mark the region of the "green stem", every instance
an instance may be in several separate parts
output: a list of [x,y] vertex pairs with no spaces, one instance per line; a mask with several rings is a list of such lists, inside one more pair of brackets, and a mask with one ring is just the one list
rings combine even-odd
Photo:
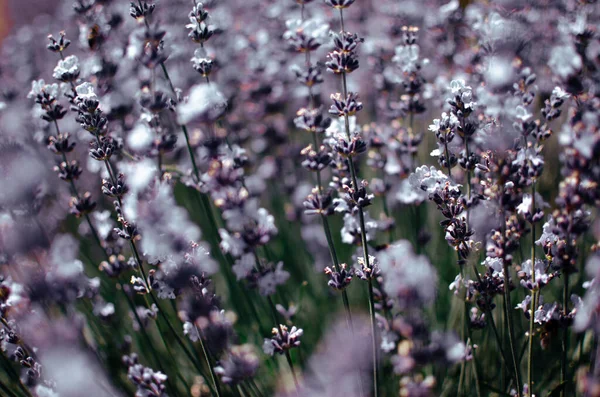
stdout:
[[[123,287],[123,284],[119,281],[121,289],[126,297],[127,302],[137,322],[141,332],[147,343],[148,347],[152,354],[156,364],[162,372],[167,373],[161,363],[162,362],[158,357],[156,352],[152,347],[153,345],[138,314],[134,304],[130,299]],[[107,261],[110,259],[93,224],[90,219],[89,214],[85,214],[85,218],[87,222],[94,239],[104,255],[104,256]],[[112,171],[109,162],[105,161],[106,168],[109,173],[112,183],[116,185],[116,180]],[[77,199],[80,200],[80,196],[73,180],[70,180],[70,184],[72,192]],[[176,393],[176,390],[168,378],[167,382],[171,390]],[[57,121],[55,119],[54,123],[56,128],[57,134],[60,134],[60,129]],[[62,156],[64,162],[68,164],[68,159],[63,151]],[[160,334],[162,340],[168,350],[168,346]]]
[[[487,296],[486,298],[485,307],[484,311],[490,324],[496,340],[498,348],[501,354],[501,357],[504,367],[508,366],[509,361],[506,356],[506,354],[502,346],[503,346],[501,335],[500,335],[495,322],[492,311],[488,308]],[[482,280],[480,275],[476,267],[474,262],[473,265],[473,269],[479,284],[482,284]]]
[[[530,314],[529,324],[528,363],[528,386],[529,396],[534,395],[533,380],[533,365],[534,361],[533,352],[534,322],[534,315],[536,307],[536,289],[535,284],[536,280],[535,269],[535,224],[532,220],[531,225],[531,278],[533,287],[531,291]],[[535,182],[532,183],[532,215],[535,214]]]
[[506,237],[506,220],[504,215],[501,220],[502,224],[502,237],[503,259],[502,257],[503,265],[504,287],[504,310],[505,310],[508,329],[509,344],[511,353],[512,361],[515,377],[517,392],[517,396],[522,396],[522,391],[520,373],[515,348],[514,327],[512,319],[512,307],[510,293],[510,275],[505,251],[506,247],[505,241]]
[[451,178],[451,170],[450,159],[449,155],[448,144],[446,140],[447,138],[447,132],[445,132],[445,140],[444,138],[445,144],[444,142],[445,156],[447,165],[447,169],[448,177]]
[[[393,219],[389,210],[386,198],[386,196],[385,195],[381,197],[383,206],[384,213],[388,219]],[[389,231],[389,243],[393,243],[396,239],[395,232],[395,225],[393,225],[393,226]]]
[[4,352],[0,352],[0,356],[2,356],[2,361],[6,371],[11,381],[16,382],[18,387],[23,394],[28,397],[32,397],[32,395],[28,388],[22,383],[20,377],[15,370],[10,361]]
[[[326,215],[322,215],[323,225],[332,261],[337,272],[341,271],[335,248],[328,220]],[[352,317],[350,309],[347,291],[344,289],[342,292],[342,297],[345,309],[346,314],[346,318],[348,326],[353,330],[353,326]]]
[[[567,361],[568,343],[568,327],[564,325],[563,330],[562,341],[561,346],[562,350],[561,361],[561,382],[563,385],[561,392],[561,397],[568,397],[568,365]],[[563,275],[563,308],[565,315],[568,313],[569,289],[569,273],[565,272]]]
[[[374,303],[373,283],[371,278],[368,279],[368,294],[371,331],[373,370],[373,385],[374,397],[379,397],[378,384],[378,353],[377,338]],[[361,239],[365,264],[366,268],[370,268],[369,262],[368,247],[363,208],[359,206],[359,219],[361,230]],[[352,156],[348,156],[348,161],[352,179],[353,188],[358,191],[358,182],[354,162]],[[347,114],[344,114],[345,132],[349,141],[351,140],[349,118]],[[348,94],[346,73],[342,73],[342,79],[343,97],[346,98]],[[343,11],[340,7],[339,11],[340,15],[340,23],[342,32],[345,31],[344,26]]]
[[4,383],[0,381],[0,389],[6,396],[13,397],[19,397],[19,396],[13,393]]
[[[185,138],[187,148],[192,164],[194,175],[196,179],[196,182],[198,182],[200,178],[200,174],[197,165],[194,152],[192,147],[190,141],[188,130],[186,125],[180,125]],[[169,85],[170,88],[174,95],[177,95],[176,90],[173,84],[167,69],[162,61],[160,65],[164,76]]]
[[212,367],[211,361],[209,358],[209,353],[205,346],[202,335],[200,335],[196,326],[196,331],[198,332],[199,336],[199,340],[202,352],[206,361],[214,388],[217,397],[221,397],[221,392],[219,384],[217,381],[213,366]]
[[[190,361],[204,378],[202,367],[198,361],[195,358],[177,332],[166,315],[164,311],[161,307],[159,302],[154,295],[152,291],[149,291],[148,295],[149,295],[153,302],[157,307],[160,314],[167,326],[186,355]],[[140,271],[143,277],[145,282],[147,282],[147,277],[143,267],[143,263],[141,259],[135,243],[133,240],[130,240],[131,247],[137,264]],[[150,306],[148,302],[146,302],[148,307]]]

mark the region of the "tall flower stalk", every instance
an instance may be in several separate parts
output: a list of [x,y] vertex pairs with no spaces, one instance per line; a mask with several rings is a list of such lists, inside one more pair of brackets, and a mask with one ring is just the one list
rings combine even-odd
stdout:
[[374,257],[369,256],[366,224],[363,208],[371,204],[371,199],[366,190],[364,184],[359,185],[357,171],[353,157],[366,150],[366,144],[357,132],[352,132],[350,126],[350,116],[362,109],[362,103],[358,101],[357,93],[348,93],[347,75],[358,68],[358,60],[356,56],[356,48],[363,41],[355,34],[345,31],[343,10],[351,5],[354,1],[334,1],[326,0],[328,5],[339,11],[340,21],[340,32],[334,35],[335,50],[328,55],[329,60],[326,64],[329,71],[341,76],[342,84],[342,93],[336,93],[331,96],[334,103],[331,107],[330,113],[343,118],[345,136],[335,137],[336,150],[347,160],[350,173],[352,186],[347,189],[349,201],[356,207],[359,219],[360,234],[363,256],[359,262],[362,268],[362,273],[368,284],[368,296],[371,327],[372,354],[373,366],[373,392],[375,397],[379,396],[378,381],[378,357],[377,328],[375,316],[373,280],[376,276],[376,267],[374,263]]

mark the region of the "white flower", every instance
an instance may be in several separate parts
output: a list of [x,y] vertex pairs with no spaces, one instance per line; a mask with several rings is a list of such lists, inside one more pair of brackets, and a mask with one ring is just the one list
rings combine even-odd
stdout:
[[484,265],[489,268],[488,269],[492,271],[492,276],[495,277],[503,278],[503,263],[501,258],[496,258],[486,257],[486,258],[482,264],[483,265]]
[[27,98],[33,98],[42,93],[44,90],[46,86],[44,79],[39,79],[41,80],[36,80],[32,81],[32,87],[30,91],[27,96]]
[[[548,274],[546,270],[546,266],[544,262],[539,259],[535,259],[535,276],[536,284],[540,286],[546,285],[554,276],[552,273]],[[527,279],[522,279],[520,283],[523,287],[527,288],[527,281],[534,281],[531,278],[532,269],[531,268],[531,259],[529,259],[523,263],[519,272],[519,276]]]
[[115,307],[114,304],[109,302],[110,303],[100,304],[94,307],[94,314],[98,315],[104,318],[110,317],[110,316],[114,315],[115,311]]
[[266,296],[274,294],[276,291],[276,287],[285,283],[290,275],[288,272],[283,270],[283,262],[279,262],[273,270],[264,275],[260,277],[258,281],[258,285],[259,291],[262,296]]
[[493,56],[489,60],[487,68],[484,73],[484,77],[487,84],[493,88],[502,87],[508,85],[513,81],[514,75],[514,68],[510,59],[505,57],[498,57]]
[[408,180],[413,189],[423,191],[429,194],[432,194],[444,187],[448,182],[451,189],[458,189],[460,185],[453,184],[443,172],[438,170],[433,166],[428,166],[424,165],[419,167],[409,176]]
[[30,98],[34,98],[40,94],[45,93],[54,98],[58,98],[61,92],[59,85],[55,83],[49,85],[45,84],[45,80],[41,79],[36,81],[32,81],[32,88],[26,97]]
[[462,93],[467,91],[471,91],[471,87],[470,86],[466,86],[466,84],[465,80],[461,79],[451,80],[450,86],[451,92],[454,94]]
[[[532,206],[533,203],[531,194],[524,194],[523,197],[522,203],[517,206],[517,213],[525,215],[531,215],[533,211]],[[549,204],[543,200],[543,197],[536,191],[536,208],[549,207]]]
[[145,123],[139,122],[129,133],[127,137],[127,142],[129,146],[133,151],[140,152],[150,149],[154,138],[153,131]]
[[416,43],[411,45],[403,45],[395,47],[395,54],[392,61],[398,65],[403,72],[410,72],[416,70],[419,59],[420,52],[420,48]]
[[268,231],[269,235],[273,235],[277,234],[277,229],[275,225],[274,216],[269,213],[265,208],[260,208],[257,212],[256,216],[257,226],[262,230]]
[[433,132],[436,133],[440,130],[440,119],[434,119],[432,124],[429,125],[428,130]]
[[329,31],[329,25],[321,20],[316,18],[312,18],[303,21],[298,19],[288,20],[286,22],[287,29],[283,36],[287,40],[294,39],[299,32],[308,38],[314,39],[317,43],[322,44],[327,38]]
[[572,45],[562,45],[553,48],[551,54],[548,64],[552,71],[561,78],[565,79],[582,69],[582,61],[580,56]]
[[466,345],[461,341],[456,340],[454,343],[449,346],[446,351],[446,358],[450,363],[458,362],[464,359],[466,355],[467,351]]
[[552,244],[557,242],[559,237],[553,232],[556,227],[555,223],[554,218],[550,217],[548,222],[544,223],[542,233],[539,239],[535,242],[537,246],[538,245],[542,246],[546,244]]
[[195,50],[194,55],[190,60],[194,66],[194,67],[198,67],[199,65],[206,64],[210,64],[213,62],[211,58],[209,57],[208,57],[206,49],[202,47]]
[[449,289],[450,291],[454,291],[454,295],[458,295],[462,287],[466,286],[462,276],[459,274],[457,274],[454,280],[454,281],[449,284]]
[[84,82],[76,87],[76,89],[77,97],[83,99],[97,99],[97,95],[95,94],[95,90],[94,86],[90,83],[88,82]]
[[388,175],[397,175],[401,173],[403,169],[402,165],[398,158],[397,153],[391,147],[387,154],[387,160],[384,166],[384,172]]
[[54,239],[51,249],[50,254],[50,259],[52,264],[56,266],[60,266],[65,263],[74,261],[78,258],[79,248],[79,242],[72,235],[68,234],[58,234]]
[[530,112],[529,114],[528,110],[524,107],[520,105],[516,107],[515,117],[517,118],[524,122],[530,119],[533,116]]
[[221,238],[220,248],[226,253],[230,253],[232,256],[237,257],[241,256],[243,254],[246,247],[246,243],[238,236],[229,234],[226,229],[219,229],[219,234]]
[[[346,213],[343,218],[344,222],[344,225],[341,230],[342,241],[347,244],[353,244],[355,237],[361,234],[361,230],[360,223],[358,217],[358,213],[354,214]],[[373,221],[370,217],[368,213],[365,213],[365,227],[367,235],[367,241],[371,241],[376,233],[378,227],[377,222]]]
[[187,211],[177,205],[173,197],[172,187],[166,183],[160,183],[154,185],[147,193],[143,199],[133,200],[135,208],[137,225],[144,237],[141,242],[141,248],[151,263],[164,262],[161,267],[166,274],[178,271],[184,264],[187,268],[199,267],[201,272],[213,273],[215,265],[207,256],[206,250],[201,245],[191,244],[192,249],[186,252],[180,249],[182,245],[197,241],[201,237],[200,229],[188,219]]
[[472,96],[472,89],[470,86],[466,86],[465,81],[461,79],[457,79],[451,81],[449,89],[450,89],[452,94],[455,96],[457,95],[460,96],[461,100],[464,104],[465,108],[472,109],[476,106],[476,102],[472,101],[473,97]]
[[541,166],[544,164],[544,160],[542,156],[538,154],[534,148],[529,148],[525,149],[522,149],[518,151],[517,157],[513,160],[512,165],[517,165],[522,167],[529,164],[536,168]]
[[156,175],[157,171],[156,162],[149,158],[147,158],[135,163],[123,163],[123,172],[126,176],[128,186],[131,192],[139,192],[147,187]]
[[46,386],[42,385],[37,385],[34,390],[35,390],[35,395],[39,397],[60,397],[59,394],[54,391],[50,388]]
[[254,268],[256,264],[255,256],[251,253],[246,253],[239,258],[235,263],[232,268],[233,271],[238,281],[243,279],[247,277],[251,273]]
[[188,336],[188,337],[192,342],[196,342],[200,339],[200,335],[197,328],[191,322],[187,321],[183,323],[183,331],[184,335]]
[[[337,118],[333,117],[330,125],[325,132],[325,134],[328,138],[341,139],[347,142],[347,136],[345,128],[345,121],[344,117]],[[356,116],[348,116],[349,128],[352,136],[354,131],[356,131],[358,127],[357,123]]]
[[531,214],[532,210],[532,196],[528,194],[524,194],[523,198],[522,203],[517,206],[517,211],[519,214],[526,215]]
[[383,331],[381,334],[381,342],[380,346],[383,351],[387,353],[389,353],[393,351],[396,347],[396,343],[398,338],[397,334],[395,332],[387,331]]
[[414,307],[419,307],[430,304],[435,297],[437,286],[437,275],[426,256],[415,254],[410,242],[406,240],[401,240],[388,247],[388,248],[378,253],[379,266],[383,275],[384,283],[383,287],[387,294],[392,297],[396,298],[401,308]]
[[455,127],[459,125],[459,121],[456,115],[452,113],[449,114],[445,112],[443,112],[440,119],[434,119],[432,124],[429,125],[428,130],[437,133],[442,128],[451,128]]
[[523,301],[522,301],[514,307],[516,308],[514,309],[521,310],[525,313],[529,313],[530,305],[531,301],[531,297],[530,295],[526,295]]
[[193,121],[200,122],[211,122],[215,120],[223,114],[227,107],[227,101],[223,95],[214,84],[200,84],[192,87],[189,95],[186,101],[179,104],[176,110],[178,124],[187,124]]
[[187,252],[184,256],[185,262],[188,266],[196,267],[199,271],[209,275],[215,274],[218,270],[218,263],[211,257],[208,249],[204,246],[200,244],[192,244],[191,252]]
[[271,340],[272,339],[267,339],[265,338],[262,346],[263,350],[263,351],[266,355],[273,356],[275,351],[275,348]]
[[428,199],[428,194],[424,191],[420,189],[415,189],[410,183],[407,178],[400,182],[397,192],[395,193],[395,197],[397,201],[403,204],[411,204],[420,203]]
[[75,55],[67,56],[64,60],[60,59],[58,63],[54,70],[53,77],[56,79],[61,81],[70,80],[75,77],[79,74],[79,60]]
[[111,232],[112,232],[113,228],[111,217],[111,213],[109,210],[99,211],[97,210],[92,213],[95,223],[96,229],[99,235],[102,239],[106,239]]
[[570,97],[570,94],[569,94],[560,87],[558,86],[557,86],[553,89],[552,94],[552,95],[559,99],[565,100]]

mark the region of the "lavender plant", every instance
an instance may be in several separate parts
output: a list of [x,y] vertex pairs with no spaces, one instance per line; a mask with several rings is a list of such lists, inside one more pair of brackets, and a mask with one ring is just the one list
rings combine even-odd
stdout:
[[[26,12],[33,22],[15,27],[0,44],[0,395],[10,397],[147,396],[243,397],[286,396],[600,396],[598,306],[600,163],[600,12],[594,0],[537,2],[318,0],[170,1],[52,0],[50,15],[34,7]],[[17,8],[0,20],[23,17]]]

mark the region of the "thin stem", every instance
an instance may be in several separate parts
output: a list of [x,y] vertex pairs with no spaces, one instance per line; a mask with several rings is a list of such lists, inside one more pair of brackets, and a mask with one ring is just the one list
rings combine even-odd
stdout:
[[[500,335],[495,322],[492,311],[490,310],[487,302],[486,302],[484,311],[488,319],[496,340],[499,350],[501,354],[501,358],[503,363],[503,367],[507,367],[509,362],[506,356],[506,354],[502,346],[503,346],[501,335]],[[480,275],[476,267],[474,262],[473,265],[473,269],[479,284],[482,284],[482,280]]]
[[[197,166],[194,152],[190,142],[189,134],[186,125],[181,124],[181,128],[185,138],[186,144],[192,165],[195,178],[197,183],[200,178],[200,174]],[[174,95],[176,95],[176,90],[173,84],[167,69],[162,61],[160,65],[163,72],[164,76],[168,83],[170,88]]]
[[[528,385],[529,395],[534,395],[533,384],[533,361],[534,363],[533,350],[534,324],[534,315],[536,307],[536,289],[535,284],[536,280],[535,269],[535,224],[532,220],[531,225],[531,276],[533,288],[532,287],[531,294],[530,311],[529,328],[528,374]],[[535,212],[535,180],[532,185],[532,204],[531,209],[533,215]]]
[[[509,343],[511,354],[513,367],[515,375],[515,379],[517,391],[517,396],[522,396],[522,391],[520,374],[515,347],[514,328],[512,317],[512,307],[510,293],[510,275],[507,261],[504,252],[502,260],[503,264],[504,288],[504,307],[508,328]],[[503,252],[505,249],[506,229],[506,220],[503,212],[502,223],[502,240]]]
[[[208,367],[211,378],[217,397],[221,397],[221,393],[219,384],[216,379],[216,375],[215,374],[214,369],[209,358],[209,353],[205,346],[202,336],[203,335],[199,335],[199,340],[201,348],[202,351]],[[196,330],[198,333],[198,330],[196,326]]]
[[[374,397],[379,397],[378,384],[378,360],[377,329],[375,318],[374,299],[373,285],[372,278],[369,277],[368,284],[368,294],[371,330],[373,370],[373,385]],[[370,268],[368,250],[365,222],[363,208],[359,206],[359,219],[361,231],[361,240],[365,264],[366,268]],[[358,191],[358,182],[354,162],[352,156],[348,156],[348,161],[352,179],[353,188]],[[344,114],[344,122],[346,135],[349,141],[351,140],[349,120],[348,114]],[[343,97],[347,98],[348,93],[346,73],[342,73],[342,79]],[[343,10],[339,8],[341,31],[345,31],[344,27]]]
[[249,382],[251,388],[255,390],[256,395],[259,397],[264,397],[263,393],[255,382],[253,378],[250,378],[248,382]]
[[464,392],[463,390],[464,386],[464,382],[466,367],[466,363],[464,359],[461,363],[459,375],[459,381],[457,389],[457,395],[458,397],[462,397],[464,396]]
[[[389,210],[386,197],[385,195],[382,195],[382,203],[385,216],[389,219],[392,219],[391,213]],[[396,240],[395,231],[395,225],[394,225],[390,228],[389,233],[389,242],[391,243],[395,241]]]
[[[138,314],[134,304],[123,287],[123,284],[119,281],[122,290],[126,298],[128,304],[139,326],[141,332],[152,354],[156,364],[158,365],[160,370],[166,373],[162,365],[162,361],[158,357],[157,353],[152,347],[153,345]],[[95,241],[101,250],[106,260],[109,261],[110,258],[106,250],[102,244],[101,240],[88,214],[85,214],[85,218]],[[74,195],[79,199],[81,199],[73,179],[69,181]],[[111,177],[111,181],[115,184],[114,176],[107,162],[107,169]],[[54,122],[58,134],[60,134],[59,126],[56,120]],[[66,164],[68,160],[64,152],[62,154],[63,160]],[[172,390],[176,392],[174,387],[170,382],[169,378],[167,382]],[[166,342],[164,346],[168,348]]]
[[[567,357],[568,345],[568,327],[565,325],[563,328],[562,342],[561,373],[561,382],[563,385],[561,392],[561,397],[568,397],[567,387],[568,369]],[[563,278],[563,308],[565,315],[568,313],[569,289],[569,273],[564,271]]]
[[[466,326],[468,319],[468,310],[466,298],[466,289],[465,294],[463,302],[464,308],[462,315],[461,330],[460,337],[462,341],[466,339]],[[465,374],[466,366],[466,360],[462,360],[460,368],[459,381],[457,391],[457,396],[460,397],[464,395],[463,389],[464,383]],[[460,265],[460,276],[464,281],[465,277],[465,271],[464,266]],[[466,340],[466,344],[468,345],[468,340]]]
[[[186,345],[174,328],[164,311],[161,307],[159,302],[151,291],[149,291],[148,296],[149,294],[154,304],[157,306],[159,313],[167,325],[168,328],[175,338],[177,342],[183,350],[187,357],[201,374],[203,373],[202,368],[199,362],[197,362],[193,354],[191,353]],[[141,259],[135,243],[132,239],[130,243],[134,256],[136,262],[145,282],[147,282],[147,278],[145,272],[143,268],[143,263]],[[147,301],[147,306],[151,306],[148,303]]]
[[4,383],[0,381],[0,390],[6,395],[10,397],[18,397],[18,395],[14,394]]
[[4,352],[0,352],[0,356],[2,356],[3,361],[3,365],[6,371],[10,377],[12,381],[16,382],[19,388],[26,397],[32,397],[32,395],[28,388],[23,384],[19,376],[13,367],[12,364]]
[[447,131],[443,134],[445,135],[444,140],[445,160],[446,158],[447,169],[448,177],[451,178],[451,167],[449,154],[447,138]]
[[203,374],[202,368],[199,362],[195,358],[179,335],[176,331],[166,315],[163,310],[160,306],[155,296],[151,292],[149,295],[158,308],[160,314],[163,319],[167,325],[167,326],[186,355],[199,372],[201,374]]
[[[335,248],[328,220],[326,216],[323,215],[321,216],[326,237],[332,261],[337,272],[341,271]],[[352,319],[347,292],[345,289],[342,292],[342,297],[345,309],[347,323],[351,330],[354,330]]]
[[[319,169],[317,168],[316,172],[317,178],[317,184],[320,195],[321,193],[322,195],[323,189],[321,177],[321,173]],[[312,133],[314,148],[315,152],[319,151],[320,147],[317,135],[315,131],[312,132]]]
[[[374,396],[378,397],[378,352],[376,328],[373,285],[372,278],[369,276],[368,283],[368,292],[369,308],[371,331],[373,370],[373,382]],[[361,240],[365,264],[367,268],[370,268],[369,260],[368,247],[365,224],[364,213],[362,207],[359,207],[359,220],[361,231]],[[354,163],[352,157],[348,158],[354,188],[357,189],[357,178]]]
[[[413,129],[414,121],[414,113],[411,111],[409,114],[409,132],[410,140],[409,138],[411,153],[412,165],[413,169],[416,169],[418,161],[418,151],[411,150],[413,149],[412,143],[412,139],[414,135],[414,127]],[[411,103],[412,101],[412,97],[415,96],[411,94]]]
[[163,368],[162,361],[158,356],[157,353],[153,347],[153,344],[137,312],[134,302],[130,298],[126,291],[125,291],[123,283],[119,280],[118,282],[129,306],[139,326],[140,331],[150,349],[149,349],[152,355],[154,360],[158,367],[162,372],[166,373],[165,369]]
[[467,228],[469,228],[469,224],[470,214],[469,208],[471,199],[472,192],[471,181],[471,170],[469,164],[469,160],[470,154],[468,138],[466,138],[465,143],[465,148],[467,160],[467,172],[466,176],[467,196],[468,198],[466,212],[466,218]]
[[[475,379],[475,386],[477,397],[481,397],[481,391],[477,359],[477,353],[474,349],[472,354],[473,358],[473,375]],[[474,344],[472,333],[470,325],[469,315],[467,302],[465,299],[464,306],[465,312],[466,328],[468,340],[472,344]]]
[[286,350],[285,355],[286,359],[291,371],[294,381],[296,389],[297,392],[299,388],[299,383],[293,364],[291,357],[290,351],[288,350]]

